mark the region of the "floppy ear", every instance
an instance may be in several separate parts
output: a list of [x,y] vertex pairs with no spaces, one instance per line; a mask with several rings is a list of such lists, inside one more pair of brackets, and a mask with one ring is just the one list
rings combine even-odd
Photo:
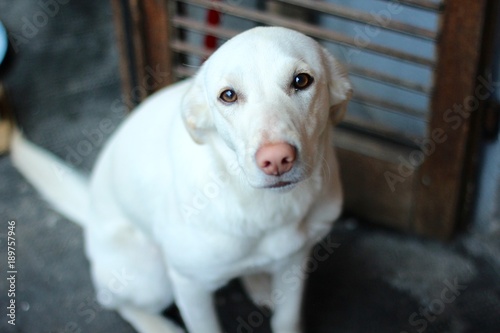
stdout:
[[334,125],[338,124],[343,118],[346,111],[348,103],[352,96],[353,92],[351,84],[348,78],[348,71],[324,48],[322,48],[325,64],[328,70],[329,77],[327,79],[330,96],[330,118]]
[[213,127],[213,123],[208,104],[205,97],[205,93],[202,87],[202,81],[199,74],[197,76],[193,78],[192,83],[185,95],[182,101],[182,110],[181,112],[183,121],[188,132],[194,141],[199,144],[204,144],[206,135]]

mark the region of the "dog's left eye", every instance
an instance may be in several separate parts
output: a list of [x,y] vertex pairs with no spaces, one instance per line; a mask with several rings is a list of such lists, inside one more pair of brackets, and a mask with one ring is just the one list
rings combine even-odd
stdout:
[[219,97],[221,100],[227,103],[233,103],[237,101],[238,97],[235,91],[231,89],[227,89],[222,92]]
[[303,90],[310,86],[313,83],[314,79],[309,74],[305,73],[300,73],[294,77],[292,84],[295,89],[298,90]]

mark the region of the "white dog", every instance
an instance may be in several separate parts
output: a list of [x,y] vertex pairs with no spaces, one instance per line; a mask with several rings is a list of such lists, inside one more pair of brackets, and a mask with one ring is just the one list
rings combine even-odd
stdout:
[[[273,333],[301,333],[299,314],[304,276],[296,276],[313,245],[328,233],[341,210],[342,194],[338,167],[333,147],[332,126],[341,119],[351,94],[351,87],[345,71],[329,53],[311,38],[289,29],[270,27],[249,30],[228,41],[205,62],[195,77],[162,90],[145,101],[124,123],[105,146],[89,180],[53,156],[26,141],[19,133],[15,135],[12,145],[12,157],[15,165],[57,209],[84,227],[87,254],[98,299],[104,306],[115,309],[139,331],[144,333],[181,332],[178,328],[160,314],[163,309],[175,301],[189,331],[193,333],[222,333],[212,298],[212,292],[235,277],[241,277],[254,298],[275,308],[271,323]],[[261,282],[269,278],[269,291]],[[118,273],[125,277],[117,284]]]

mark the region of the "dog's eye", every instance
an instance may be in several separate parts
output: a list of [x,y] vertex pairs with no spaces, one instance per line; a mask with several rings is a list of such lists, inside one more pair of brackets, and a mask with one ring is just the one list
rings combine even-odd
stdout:
[[301,73],[297,75],[296,75],[293,80],[293,87],[297,90],[301,90],[305,89],[310,86],[313,82],[313,77],[306,73]]
[[235,91],[231,89],[227,89],[222,92],[219,97],[221,100],[227,103],[233,103],[237,101],[238,97]]

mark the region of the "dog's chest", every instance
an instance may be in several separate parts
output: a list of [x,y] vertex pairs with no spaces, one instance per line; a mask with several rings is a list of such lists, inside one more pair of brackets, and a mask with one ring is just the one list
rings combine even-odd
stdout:
[[[198,278],[211,285],[220,285],[235,277],[241,276],[249,273],[272,270],[293,255],[312,243],[309,238],[311,234],[309,229],[316,224],[310,217],[316,192],[305,190],[280,194],[265,192],[259,192],[247,194],[235,191],[229,191],[230,187],[228,184],[225,189],[211,199],[204,205],[197,203],[197,210],[193,210],[194,202],[186,208],[179,204],[180,219],[168,219],[172,222],[164,230],[171,236],[166,242],[169,248],[165,250],[173,261],[173,265],[184,274]],[[190,198],[187,194],[182,197]]]
[[215,257],[226,258],[230,261],[241,262],[241,261],[254,262],[249,265],[265,265],[267,261],[278,260],[288,256],[302,247],[306,240],[308,213],[310,205],[309,198],[299,205],[283,200],[279,203],[278,200],[262,200],[260,204],[248,202],[244,205],[239,202],[234,202],[233,209],[228,209],[214,202],[213,209],[226,212],[220,216],[213,212],[207,216],[216,216],[215,220],[208,217],[204,223],[213,223],[214,228],[212,233],[210,229],[206,234],[211,235],[215,241],[212,245]]
[[297,252],[305,246],[308,240],[306,234],[295,225],[289,225],[291,226],[282,227],[268,233],[257,242],[255,249],[249,256],[250,261],[254,260],[257,267],[260,261],[263,266],[264,265],[285,259]]
[[179,244],[183,249],[178,248],[173,258],[176,268],[188,276],[195,276],[207,284],[216,287],[225,283],[232,278],[255,272],[266,271],[272,271],[274,267],[302,249],[308,242],[306,235],[295,225],[287,225],[266,232],[257,236],[237,236],[225,233],[201,232],[190,241]]

